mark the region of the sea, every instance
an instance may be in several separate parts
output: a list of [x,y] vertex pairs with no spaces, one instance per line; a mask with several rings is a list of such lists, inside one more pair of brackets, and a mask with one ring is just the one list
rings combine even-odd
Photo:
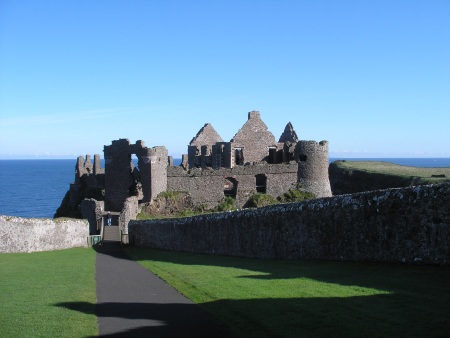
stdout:
[[[47,159],[43,160],[32,159],[34,160],[0,160],[0,215],[4,215],[31,218],[52,218],[63,199],[71,184],[75,179],[75,173],[76,159],[72,160],[63,159],[51,160]],[[359,161],[364,160],[382,161],[389,162],[401,165],[419,167],[450,167],[450,158],[337,158],[330,158],[330,162],[337,160]],[[174,159],[174,165],[180,165],[181,159]]]

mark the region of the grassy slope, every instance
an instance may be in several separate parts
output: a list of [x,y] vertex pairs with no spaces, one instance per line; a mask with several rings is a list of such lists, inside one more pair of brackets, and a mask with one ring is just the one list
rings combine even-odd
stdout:
[[[338,161],[339,165],[342,169],[353,170],[359,170],[371,173],[377,173],[387,175],[395,175],[400,177],[415,178],[419,179],[419,183],[440,183],[444,181],[450,181],[450,167],[438,168],[424,168],[404,166],[387,162],[369,161]],[[435,178],[431,175],[442,175],[443,173],[447,177],[443,178]]]
[[326,262],[254,260],[241,258],[157,251],[139,248],[127,248],[127,253],[133,258],[168,282],[185,295],[224,321],[237,335],[250,337],[284,336],[321,337],[337,336],[348,337],[357,336],[384,337],[388,336],[429,337],[448,336],[450,332],[449,306],[450,302],[450,268],[438,267]]
[[0,254],[0,336],[5,337],[84,337],[98,334],[97,321],[94,310],[96,300],[95,277],[95,250],[78,248],[74,249],[48,252],[8,254]]
[[[329,169],[329,177],[332,191],[334,195],[347,194],[372,190],[393,188],[450,182],[450,167],[440,168],[423,168],[403,166],[386,162],[370,161],[335,161],[330,164]],[[445,177],[432,177],[432,175],[445,175]]]

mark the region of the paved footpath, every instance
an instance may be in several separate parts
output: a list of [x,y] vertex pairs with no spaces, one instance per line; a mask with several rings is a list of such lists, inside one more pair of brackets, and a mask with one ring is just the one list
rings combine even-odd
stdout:
[[228,330],[204,311],[200,306],[193,303],[155,275],[134,261],[129,259],[122,251],[120,247],[113,247],[108,244],[97,250],[96,262],[97,303],[96,308],[100,336],[107,337],[232,337]]

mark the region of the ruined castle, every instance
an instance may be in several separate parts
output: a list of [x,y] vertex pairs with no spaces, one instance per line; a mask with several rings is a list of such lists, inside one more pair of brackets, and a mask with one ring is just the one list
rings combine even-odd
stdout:
[[[182,156],[182,163],[178,166],[173,166],[173,160],[164,146],[148,147],[140,140],[133,144],[126,139],[119,139],[104,147],[105,169],[100,168],[100,155],[95,155],[93,164],[90,157],[79,157],[76,166],[75,182],[71,185],[70,200],[75,201],[79,193],[80,181],[89,187],[100,187],[104,189],[104,202],[86,203],[82,207],[83,217],[89,219],[106,210],[113,212],[123,226],[136,216],[138,203],[151,202],[161,192],[180,191],[187,192],[195,205],[211,208],[223,202],[225,197],[235,198],[237,207],[242,207],[254,193],[264,193],[275,197],[297,187],[313,193],[318,197],[332,196],[328,174],[328,141],[299,141],[291,123],[287,124],[278,141],[263,122],[258,111],[248,112],[248,119],[230,142],[224,142],[210,123],[205,124],[189,144],[188,153]],[[132,155],[137,156],[137,167],[132,163]]]

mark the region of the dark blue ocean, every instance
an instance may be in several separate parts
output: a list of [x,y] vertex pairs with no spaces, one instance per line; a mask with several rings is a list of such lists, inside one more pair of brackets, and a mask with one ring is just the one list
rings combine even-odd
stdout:
[[[70,183],[74,182],[76,159],[72,160],[0,160],[0,215],[17,216],[31,218],[52,218],[57,209],[60,205],[65,194],[69,189]],[[407,166],[426,167],[445,167],[450,166],[450,158],[383,158],[361,159],[339,158],[353,161],[360,160],[368,160],[385,161]],[[174,158],[174,164],[177,165],[182,161]],[[330,162],[338,159],[332,158]]]

